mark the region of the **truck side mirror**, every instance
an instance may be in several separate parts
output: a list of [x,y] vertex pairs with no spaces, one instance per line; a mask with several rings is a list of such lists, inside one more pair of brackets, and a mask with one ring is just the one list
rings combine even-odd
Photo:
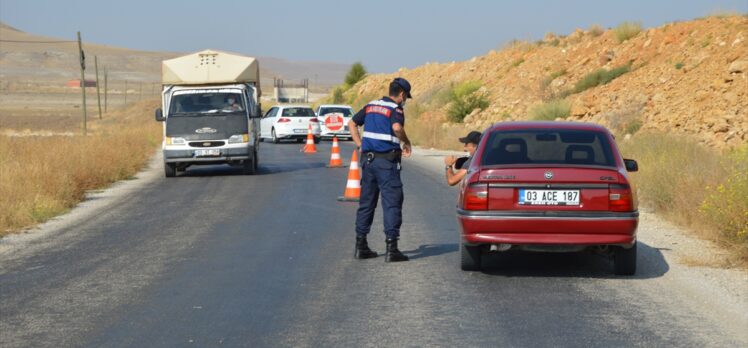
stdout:
[[638,164],[635,160],[631,159],[624,159],[624,161],[625,167],[628,172],[637,172],[638,170]]
[[156,121],[161,122],[165,121],[165,119],[163,115],[162,109],[161,108],[157,108],[155,112],[155,117]]

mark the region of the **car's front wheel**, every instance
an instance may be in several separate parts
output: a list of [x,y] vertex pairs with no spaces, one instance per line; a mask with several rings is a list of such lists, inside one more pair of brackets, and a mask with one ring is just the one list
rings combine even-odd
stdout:
[[461,258],[461,269],[464,271],[481,271],[481,246],[470,246],[463,244],[461,244],[460,254]]
[[637,261],[637,242],[632,247],[627,249],[622,247],[617,248],[614,252],[613,256],[615,275],[633,275],[636,273]]

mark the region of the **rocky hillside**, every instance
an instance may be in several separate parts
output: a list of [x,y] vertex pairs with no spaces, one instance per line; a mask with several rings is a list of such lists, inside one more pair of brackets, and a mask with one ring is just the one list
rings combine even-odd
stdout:
[[[463,120],[467,128],[482,129],[494,122],[504,120],[529,119],[532,108],[552,100],[563,99],[571,109],[566,119],[596,122],[615,128],[624,120],[634,120],[642,126],[638,129],[692,134],[708,145],[718,147],[734,147],[748,142],[748,18],[744,16],[719,17],[667,24],[656,28],[644,29],[622,43],[614,29],[591,28],[587,30],[579,29],[564,37],[550,33],[537,43],[513,42],[506,47],[466,61],[442,64],[430,63],[414,69],[401,69],[395,74],[369,76],[345,93],[349,100],[381,94],[387,83],[395,76],[402,76],[410,80],[414,87],[415,103],[410,104],[424,110],[421,116],[443,121],[450,105],[433,102],[434,96],[449,86],[468,81],[479,81],[491,105],[482,110],[476,109]],[[627,72],[607,83],[581,91],[575,91],[575,87],[588,75],[600,69],[612,70],[618,67],[626,67]]]

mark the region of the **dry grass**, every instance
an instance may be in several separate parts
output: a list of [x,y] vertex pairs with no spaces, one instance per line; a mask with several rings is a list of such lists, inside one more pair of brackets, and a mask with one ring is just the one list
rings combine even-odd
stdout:
[[460,124],[443,123],[432,120],[427,120],[416,118],[409,118],[406,124],[407,133],[413,145],[428,148],[433,148],[447,150],[463,151],[464,146],[457,139],[466,135],[471,129],[466,128]]
[[613,29],[617,42],[621,43],[629,39],[634,37],[639,34],[642,30],[642,26],[640,22],[624,22],[613,28]]
[[86,191],[105,187],[113,182],[131,177],[146,163],[160,141],[161,125],[153,120],[153,111],[158,105],[156,100],[136,104],[122,110],[110,112],[103,121],[93,122],[88,136],[0,136],[0,197],[0,236],[45,221],[70,209],[83,199]]
[[689,227],[702,237],[716,242],[730,250],[734,256],[734,263],[744,265],[748,264],[748,149],[744,147],[731,154],[724,154],[698,144],[695,140],[682,136],[646,132],[637,134],[632,139],[621,143],[622,150],[624,157],[636,159],[640,164],[640,172],[633,175],[642,203],[675,223]]

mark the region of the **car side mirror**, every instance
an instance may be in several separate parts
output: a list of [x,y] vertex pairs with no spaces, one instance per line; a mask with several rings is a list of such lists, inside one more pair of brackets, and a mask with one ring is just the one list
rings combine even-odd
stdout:
[[637,172],[638,170],[638,164],[635,160],[631,159],[624,159],[624,161],[625,167],[628,172]]
[[157,108],[155,112],[155,117],[156,121],[161,122],[165,121],[165,119],[163,115],[163,112],[161,108]]

